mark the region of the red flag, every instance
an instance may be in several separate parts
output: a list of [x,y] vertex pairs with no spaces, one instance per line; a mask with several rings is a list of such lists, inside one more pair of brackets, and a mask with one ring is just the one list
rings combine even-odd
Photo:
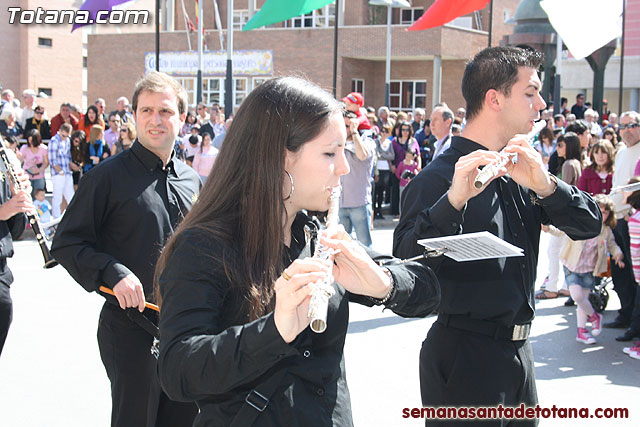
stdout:
[[408,30],[413,31],[423,30],[441,26],[453,20],[458,17],[463,16],[486,7],[490,0],[436,0],[429,8]]
[[191,19],[187,17],[188,27],[188,28],[190,32],[194,32],[197,31],[197,27],[194,24]]

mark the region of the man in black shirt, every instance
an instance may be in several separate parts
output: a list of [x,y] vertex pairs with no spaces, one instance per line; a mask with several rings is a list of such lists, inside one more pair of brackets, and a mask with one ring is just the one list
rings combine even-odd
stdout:
[[585,104],[585,95],[581,93],[579,93],[576,97],[576,104],[573,105],[571,109],[571,114],[575,115],[576,119],[584,119],[584,114],[587,109],[587,107]]
[[187,100],[185,91],[175,80],[165,74],[151,72],[137,83],[133,97],[134,116],[138,138],[131,148],[103,163],[85,175],[57,230],[51,253],[87,291],[96,291],[102,285],[112,288],[118,302],[107,301],[102,309],[98,330],[98,342],[102,360],[111,383],[112,399],[112,426],[191,425],[197,412],[196,404],[171,402],[160,390],[156,374],[156,362],[150,351],[153,337],[131,319],[132,306],[157,323],[157,313],[145,309],[145,301],[154,301],[153,278],[156,261],[165,242],[198,197],[201,184],[198,175],[189,167],[174,157],[174,142],[186,116]]
[[[394,255],[406,258],[422,253],[417,239],[483,231],[488,231],[506,241],[524,249],[524,256],[458,263],[445,257],[428,260],[441,282],[442,294],[438,320],[430,330],[421,350],[420,371],[422,402],[427,407],[454,406],[517,406],[521,404],[535,406],[537,399],[532,351],[527,339],[534,313],[534,287],[541,224],[553,224],[574,239],[585,239],[599,235],[602,217],[597,205],[590,196],[548,174],[540,156],[522,134],[529,132],[545,104],[539,93],[541,86],[537,71],[542,59],[538,52],[511,47],[497,47],[483,50],[466,66],[461,90],[467,103],[467,123],[462,136],[453,137],[451,147],[433,161],[408,185],[403,194],[402,215],[394,234]],[[517,163],[508,162],[498,176],[477,190],[473,183],[481,167],[503,159],[503,153],[518,153]]]

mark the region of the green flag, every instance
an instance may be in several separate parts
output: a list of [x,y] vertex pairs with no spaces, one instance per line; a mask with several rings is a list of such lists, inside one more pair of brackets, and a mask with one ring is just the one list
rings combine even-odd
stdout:
[[306,14],[334,2],[336,0],[267,0],[263,6],[243,28],[242,31],[248,31],[260,27],[265,26],[284,21],[288,19]]

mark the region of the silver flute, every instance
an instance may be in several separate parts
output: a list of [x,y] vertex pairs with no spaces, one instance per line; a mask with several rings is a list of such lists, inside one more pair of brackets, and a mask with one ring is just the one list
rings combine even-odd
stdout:
[[[329,271],[323,280],[312,284],[311,296],[308,313],[308,316],[311,320],[310,327],[313,332],[322,333],[327,329],[327,321],[328,305],[330,297],[334,295],[335,291],[332,285],[334,281],[331,264]],[[326,229],[338,224],[339,201],[341,192],[341,186],[336,186],[331,189],[330,204],[326,219]],[[336,251],[323,245],[318,241],[314,251],[313,258],[319,259],[324,261],[329,260]]]
[[636,183],[629,184],[612,188],[610,191],[609,195],[612,195],[621,192],[633,192],[639,190],[640,190],[640,182],[636,182]]
[[[500,170],[510,162],[517,163],[517,153],[508,153],[500,152],[503,157],[500,161],[487,164],[477,175],[474,181],[474,186],[477,190],[481,188],[488,182],[499,174]],[[535,136],[546,126],[546,120],[540,120],[535,122],[533,128],[526,136],[529,141],[532,141]]]

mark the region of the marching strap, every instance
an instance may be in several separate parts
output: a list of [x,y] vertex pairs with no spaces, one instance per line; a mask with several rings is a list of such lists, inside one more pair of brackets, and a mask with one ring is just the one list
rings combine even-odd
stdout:
[[[137,308],[126,308],[125,312],[128,318],[147,332],[157,340],[160,338],[159,329],[151,320],[139,312]],[[111,289],[104,286],[100,286],[99,291],[105,298],[109,299],[116,300],[115,295]],[[150,308],[156,311],[159,311],[156,305],[145,303],[145,307]]]
[[159,329],[152,321],[143,314],[139,312],[137,308],[127,308],[125,311],[127,317],[155,338],[158,339],[160,338]]
[[230,427],[248,427],[252,426],[256,419],[266,408],[271,398],[287,373],[287,368],[283,368],[258,386],[251,390],[245,398],[245,402],[240,409],[231,423]]

